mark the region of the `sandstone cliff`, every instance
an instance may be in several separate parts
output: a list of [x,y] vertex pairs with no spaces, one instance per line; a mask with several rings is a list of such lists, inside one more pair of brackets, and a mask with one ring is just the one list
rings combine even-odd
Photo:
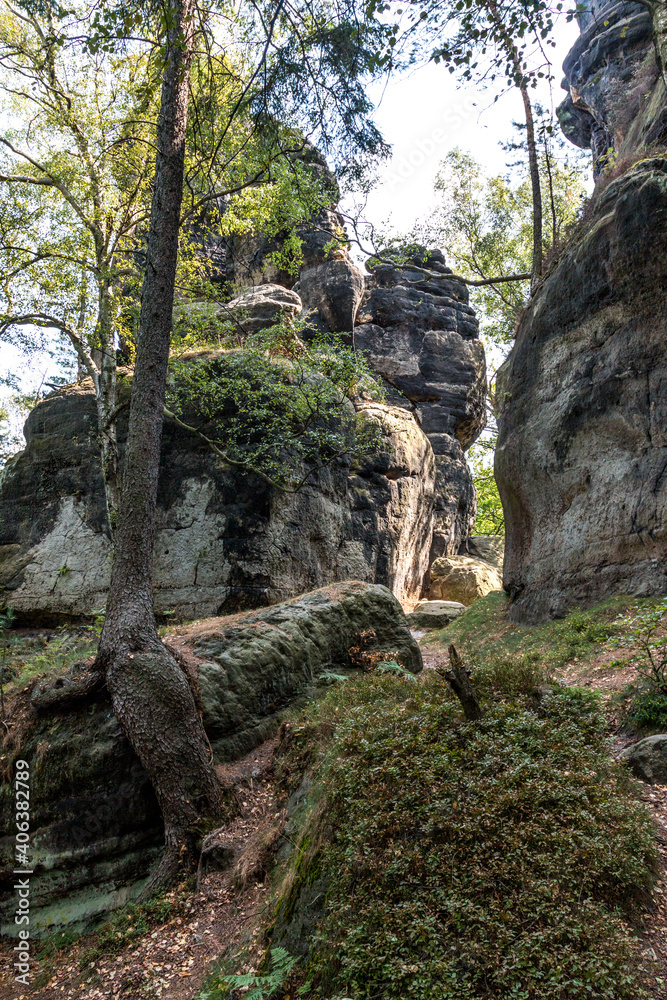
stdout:
[[566,134],[580,145],[591,145],[598,173],[607,165],[579,231],[536,291],[520,323],[513,349],[500,375],[504,406],[500,421],[496,471],[507,521],[504,585],[513,600],[509,615],[519,621],[560,615],[574,605],[586,606],[614,593],[653,594],[667,590],[666,552],[667,544],[667,328],[667,164],[664,87],[656,72],[648,18],[637,4],[596,4],[584,18],[581,37],[564,64],[570,95],[559,111]]
[[[353,579],[386,584],[402,601],[419,598],[433,557],[457,552],[474,523],[475,493],[464,453],[484,425],[485,361],[474,314],[467,303],[467,289],[459,282],[410,281],[419,275],[387,266],[367,276],[350,260],[323,250],[337,219],[330,212],[305,238],[304,263],[294,289],[257,249],[251,272],[243,271],[247,291],[221,308],[220,316],[234,315],[248,334],[276,321],[281,310],[302,314],[313,330],[347,332],[358,350],[364,350],[390,390],[386,403],[358,403],[360,415],[378,429],[376,452],[359,462],[343,459],[319,473],[303,491],[286,497],[258,477],[229,469],[190,434],[166,422],[160,476],[158,525],[155,552],[155,599],[158,612],[171,612],[180,618],[202,617],[272,603],[332,582]],[[53,393],[32,411],[25,426],[27,448],[7,464],[0,487],[0,584],[3,600],[29,620],[89,615],[103,608],[109,576],[111,547],[106,525],[92,388],[84,382]],[[208,306],[184,303],[179,308],[181,322],[190,314],[206,320]],[[435,269],[448,274],[441,253],[428,258]],[[121,448],[125,432],[125,417],[120,422]]]

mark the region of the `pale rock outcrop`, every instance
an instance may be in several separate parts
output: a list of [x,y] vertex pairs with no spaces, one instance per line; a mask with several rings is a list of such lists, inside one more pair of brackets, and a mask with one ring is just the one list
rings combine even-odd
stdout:
[[[377,428],[377,448],[355,465],[345,458],[315,474],[312,484],[295,494],[281,494],[256,475],[241,475],[221,465],[213,453],[171,422],[165,423],[161,463],[154,569],[155,606],[159,613],[172,612],[179,618],[203,617],[276,602],[334,581],[355,579],[386,584],[402,599],[419,597],[428,566],[433,526],[435,469],[431,446],[412,415],[402,409],[371,402],[360,407],[360,418]],[[109,579],[111,548],[105,522],[105,506],[95,434],[96,422],[92,388],[80,385],[55,392],[31,412],[26,425],[27,447],[7,467],[0,492],[0,582],[6,599],[20,616],[47,620],[92,614],[103,609]],[[121,423],[121,444],[126,428],[125,417]]]
[[502,589],[502,580],[500,574],[490,563],[468,556],[449,556],[436,559],[430,569],[431,582],[428,597],[432,600],[441,600],[456,601],[468,606],[478,599],[493,591]]
[[283,316],[293,318],[302,311],[302,301],[296,292],[276,284],[268,283],[247,289],[217,310],[217,317],[222,320],[230,320],[244,334],[253,333],[278,323]]
[[413,610],[406,618],[411,627],[419,629],[423,628],[428,629],[445,627],[466,611],[466,606],[460,602],[445,600],[426,600],[418,603]]

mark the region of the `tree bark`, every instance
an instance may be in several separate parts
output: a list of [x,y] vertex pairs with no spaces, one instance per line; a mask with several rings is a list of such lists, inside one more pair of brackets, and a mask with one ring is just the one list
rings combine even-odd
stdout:
[[528,90],[528,82],[521,63],[521,57],[501,18],[495,0],[487,0],[489,12],[512,62],[515,83],[519,90],[523,101],[527,132],[527,145],[532,195],[533,217],[533,252],[531,282],[531,293],[537,284],[542,271],[543,259],[542,239],[543,235],[543,213],[539,166],[532,107]]
[[189,75],[193,44],[194,0],[176,0],[167,34],[166,53],[157,136],[156,167],[129,422],[121,502],[106,617],[98,652],[98,665],[104,669],[115,713],[153,783],[165,823],[165,849],[163,858],[144,891],[145,896],[171,882],[193,859],[196,844],[208,819],[220,816],[224,807],[223,792],[212,765],[207,740],[187,677],[159,639],[154,616],[152,586],[153,546],[161,439],[168,363],[184,167]]
[[523,102],[526,121],[528,157],[532,194],[533,220],[533,246],[531,291],[534,289],[541,275],[543,263],[543,212],[538,153],[535,138],[534,122],[531,102],[526,83],[522,76],[519,86]]

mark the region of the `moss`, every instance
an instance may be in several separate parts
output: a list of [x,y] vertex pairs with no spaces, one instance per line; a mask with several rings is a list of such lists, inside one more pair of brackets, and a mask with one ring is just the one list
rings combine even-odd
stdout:
[[650,817],[634,799],[631,778],[607,754],[605,724],[594,693],[556,687],[548,700],[531,711],[537,668],[527,663],[523,675],[511,679],[492,665],[479,668],[476,678],[486,713],[480,725],[467,724],[438,676],[432,674],[418,685],[387,676],[366,677],[332,690],[321,702],[305,710],[291,725],[280,772],[286,795],[294,796],[304,766],[311,777],[300,835],[286,865],[271,942],[308,956],[301,977],[311,983],[304,996],[315,998],[343,995],[358,1000],[512,998],[534,1000],[576,1000],[591,997],[627,1000],[641,997],[640,950],[630,927],[639,899],[650,889],[656,859]]

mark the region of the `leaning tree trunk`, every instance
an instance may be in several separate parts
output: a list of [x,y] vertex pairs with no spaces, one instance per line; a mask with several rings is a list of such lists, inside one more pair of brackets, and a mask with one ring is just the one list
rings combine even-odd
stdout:
[[106,618],[98,653],[98,665],[105,670],[114,711],[151,779],[162,811],[165,827],[165,850],[161,863],[144,891],[145,895],[170,882],[191,858],[204,821],[223,812],[223,793],[211,762],[206,737],[187,678],[159,639],[154,616],[152,586],[153,542],[161,440],[170,338],[184,165],[189,73],[192,52],[194,0],[177,0],[172,24],[169,30],[157,136],[156,168],[130,412],[122,492]]
[[534,122],[531,102],[526,83],[522,78],[519,87],[524,105],[527,133],[527,143],[532,196],[533,220],[533,245],[531,290],[533,290],[539,279],[542,272],[543,260],[543,246],[542,242],[543,230],[543,210],[538,156],[535,135]]
[[513,68],[514,81],[520,92],[523,101],[527,132],[527,144],[532,196],[532,212],[533,246],[531,282],[531,291],[533,291],[541,275],[543,262],[543,213],[538,154],[536,145],[533,113],[528,88],[528,83],[517,47],[504,24],[495,0],[487,0],[488,8],[492,20],[505,47]]

